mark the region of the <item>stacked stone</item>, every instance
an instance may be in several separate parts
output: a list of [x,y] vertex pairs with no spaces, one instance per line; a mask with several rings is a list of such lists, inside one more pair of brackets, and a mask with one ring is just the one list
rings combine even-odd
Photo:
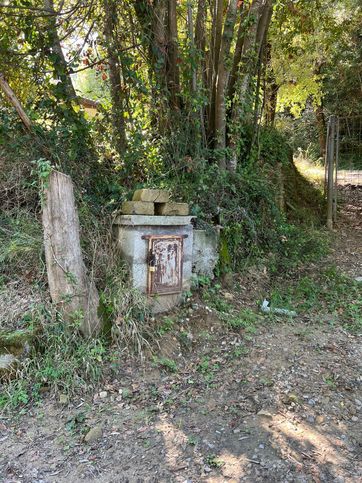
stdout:
[[132,215],[145,215],[168,216],[187,216],[189,213],[189,207],[187,203],[182,203],[170,202],[169,198],[169,194],[166,190],[152,189],[140,189],[135,191],[132,201],[125,201],[122,205],[121,210],[123,214]]

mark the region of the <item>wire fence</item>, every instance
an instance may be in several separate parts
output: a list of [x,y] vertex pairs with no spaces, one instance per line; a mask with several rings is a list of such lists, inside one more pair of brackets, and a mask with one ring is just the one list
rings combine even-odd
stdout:
[[342,117],[330,116],[328,123],[326,146],[325,179],[325,190],[327,201],[327,226],[331,229],[337,220],[338,208],[339,203],[343,202],[345,192],[350,189],[354,189],[358,190],[359,196],[362,196],[362,116],[348,117]]

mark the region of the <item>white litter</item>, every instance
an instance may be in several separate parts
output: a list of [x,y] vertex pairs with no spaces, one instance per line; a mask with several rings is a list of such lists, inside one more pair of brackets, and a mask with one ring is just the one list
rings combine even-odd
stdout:
[[285,315],[293,317],[297,316],[296,312],[291,310],[280,308],[272,308],[269,306],[270,302],[268,300],[264,299],[261,306],[261,311],[265,313],[271,313],[279,315]]

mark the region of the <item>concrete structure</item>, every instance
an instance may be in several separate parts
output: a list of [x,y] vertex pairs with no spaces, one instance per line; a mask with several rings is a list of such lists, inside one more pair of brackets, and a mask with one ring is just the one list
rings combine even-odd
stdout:
[[159,203],[155,202],[155,213],[156,215],[167,216],[188,216],[189,214],[189,205],[186,203],[176,203],[172,202],[164,203]]
[[139,189],[134,192],[133,197],[133,201],[141,201],[159,203],[164,203],[169,202],[169,192],[165,190],[155,189]]
[[144,293],[148,293],[152,298],[154,312],[167,311],[181,301],[182,292],[189,291],[192,272],[193,233],[192,216],[155,216],[133,215],[121,215],[116,218],[115,223],[116,238],[122,255],[130,267],[130,273],[134,287]]
[[155,206],[153,202],[135,201],[125,201],[122,205],[121,210],[123,214],[132,215],[154,215],[155,213]]
[[211,228],[207,230],[194,230],[193,243],[193,252],[192,256],[193,262],[193,272],[199,275],[203,275],[214,279],[214,270],[218,261],[219,257],[218,247],[219,243],[219,230]]

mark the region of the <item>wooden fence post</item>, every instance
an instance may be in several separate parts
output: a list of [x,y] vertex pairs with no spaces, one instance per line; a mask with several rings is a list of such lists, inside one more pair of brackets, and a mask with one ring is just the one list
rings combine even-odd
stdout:
[[52,171],[49,177],[48,185],[45,191],[45,203],[43,209],[43,222],[46,263],[49,287],[52,300],[57,304],[66,321],[79,320],[82,333],[86,336],[96,335],[101,328],[101,322],[97,313],[99,302],[98,292],[93,282],[87,275],[81,252],[79,232],[79,221],[74,198],[73,184],[70,177],[57,171]]

